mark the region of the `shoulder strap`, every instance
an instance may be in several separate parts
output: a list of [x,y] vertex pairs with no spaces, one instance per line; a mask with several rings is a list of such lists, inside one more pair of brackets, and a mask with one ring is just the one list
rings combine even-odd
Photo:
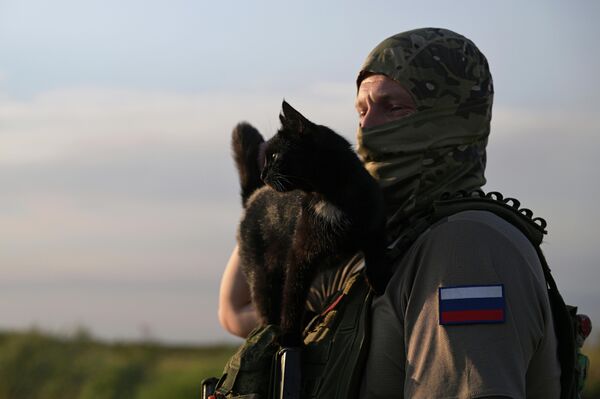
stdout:
[[440,200],[434,202],[433,207],[433,217],[436,221],[462,211],[471,210],[482,210],[491,212],[504,219],[516,227],[531,241],[534,246],[539,246],[543,240],[543,236],[547,233],[546,228],[547,224],[545,220],[539,217],[533,217],[533,212],[529,209],[520,207],[521,203],[517,199],[505,197],[499,192],[489,192],[487,194],[480,190],[469,192],[461,191],[451,195],[447,193],[442,196]]
[[577,376],[576,364],[577,360],[577,351],[574,327],[573,323],[576,318],[576,308],[572,307],[566,305],[559,291],[543,253],[539,246],[535,246],[536,251],[541,262],[547,284],[547,288],[554,321],[554,328],[558,343],[558,355],[561,367],[561,399],[570,399],[578,397]]
[[459,212],[473,210],[482,210],[491,212],[504,219],[516,227],[536,246],[540,245],[546,232],[546,221],[538,217],[533,218],[533,212],[529,209],[520,207],[520,202],[513,198],[505,198],[498,192],[485,193],[479,189],[471,192],[461,191],[452,194],[444,193],[439,200],[434,201],[430,208],[412,216],[406,220],[405,227],[399,237],[394,240],[387,250],[391,260],[398,260],[419,236],[436,223]]

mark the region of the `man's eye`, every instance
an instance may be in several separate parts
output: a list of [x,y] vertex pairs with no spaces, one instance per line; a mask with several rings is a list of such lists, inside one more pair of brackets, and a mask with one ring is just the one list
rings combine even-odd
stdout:
[[396,105],[392,105],[394,106],[390,106],[390,110],[393,111],[399,111],[404,109],[404,107],[402,106]]

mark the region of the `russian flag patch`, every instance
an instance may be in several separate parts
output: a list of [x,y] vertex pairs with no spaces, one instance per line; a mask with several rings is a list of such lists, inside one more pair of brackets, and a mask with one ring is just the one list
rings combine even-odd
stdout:
[[501,284],[497,285],[460,286],[452,287],[439,287],[439,325],[445,325],[476,324],[501,323],[505,322],[505,305],[504,286]]

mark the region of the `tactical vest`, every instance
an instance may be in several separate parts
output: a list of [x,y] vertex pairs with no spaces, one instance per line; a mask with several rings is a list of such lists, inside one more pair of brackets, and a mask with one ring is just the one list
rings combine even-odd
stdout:
[[358,273],[350,278],[342,292],[334,296],[324,311],[313,319],[304,332],[303,364],[302,371],[303,381],[301,397],[306,399],[319,398],[355,398],[360,388],[362,367],[366,358],[368,348],[370,323],[370,312],[372,293],[366,283],[363,273]]
[[[304,347],[302,353],[302,380],[301,399],[353,399],[358,398],[364,365],[369,345],[370,317],[372,294],[363,275],[360,271],[349,278],[342,291],[331,297],[323,312],[313,318],[304,331]],[[538,254],[546,281],[558,344],[558,355],[561,368],[561,399],[579,398],[586,375],[588,360],[579,350],[591,329],[589,319],[576,314],[577,308],[565,305],[540,247],[547,223],[542,218],[534,218],[530,209],[520,208],[520,202],[511,198],[505,198],[499,193],[493,192],[486,194],[481,191],[463,192],[452,195],[444,195],[439,201],[435,201],[427,216],[412,222],[394,243],[390,251],[394,264],[398,263],[417,238],[435,224],[459,212],[470,210],[479,210],[491,212],[507,221],[520,230],[530,241]],[[269,380],[271,360],[276,349],[272,346],[275,339],[272,325],[254,331],[246,342],[229,362],[217,387],[214,398],[234,398],[241,394],[246,398],[275,398],[274,392],[266,387],[276,385]],[[258,395],[245,396],[245,394],[261,391]]]

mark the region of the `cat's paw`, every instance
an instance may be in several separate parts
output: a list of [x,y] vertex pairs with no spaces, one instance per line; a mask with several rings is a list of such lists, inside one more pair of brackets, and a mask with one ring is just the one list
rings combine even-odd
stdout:
[[236,153],[245,153],[257,149],[260,144],[265,141],[264,139],[257,129],[250,124],[246,122],[239,122],[234,128],[232,132],[232,145]]
[[261,147],[264,143],[264,139],[260,133],[251,125],[245,122],[241,122],[233,129],[231,146],[234,159],[239,173],[242,199],[244,205],[247,199],[255,190],[263,185],[260,175],[260,164]]

